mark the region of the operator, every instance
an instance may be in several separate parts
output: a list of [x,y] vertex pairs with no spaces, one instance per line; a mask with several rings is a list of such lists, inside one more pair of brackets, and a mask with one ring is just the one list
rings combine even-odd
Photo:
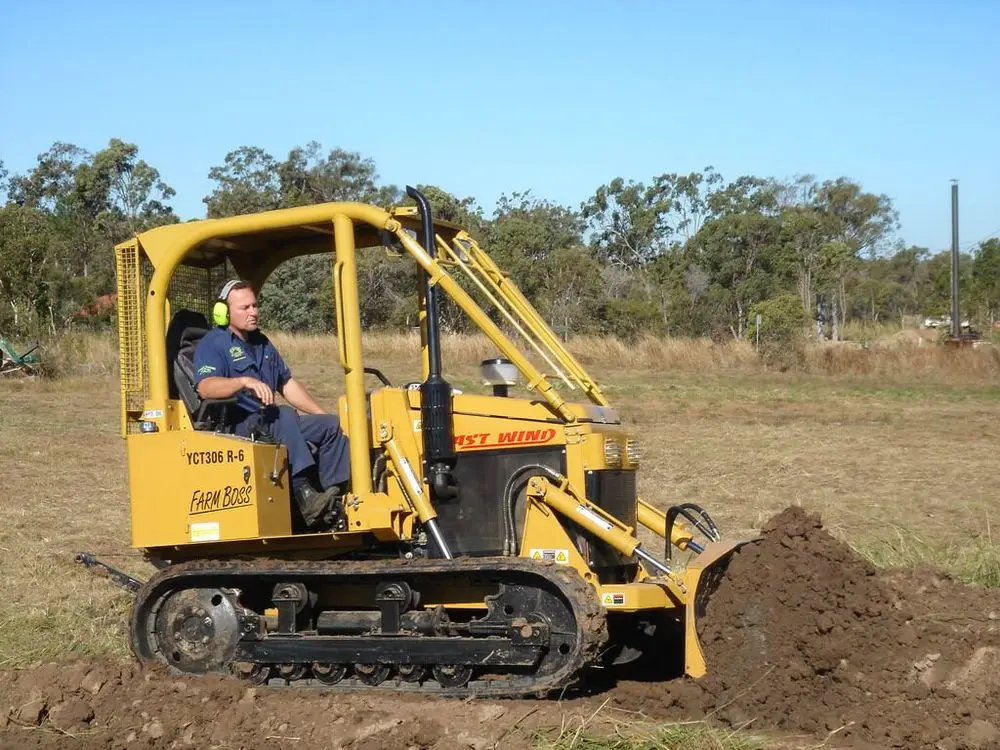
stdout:
[[[339,418],[324,411],[314,400],[301,382],[294,378],[273,344],[258,328],[258,301],[252,285],[248,281],[231,280],[222,287],[212,318],[218,326],[206,334],[197,345],[194,356],[197,390],[202,399],[237,398],[236,412],[231,421],[234,433],[248,438],[256,428],[266,426],[276,440],[287,447],[291,472],[291,489],[307,530],[328,529],[342,513],[342,499],[350,473],[348,440],[341,430]],[[280,393],[291,406],[275,405],[275,393]],[[307,441],[318,446],[317,457],[313,459]]]

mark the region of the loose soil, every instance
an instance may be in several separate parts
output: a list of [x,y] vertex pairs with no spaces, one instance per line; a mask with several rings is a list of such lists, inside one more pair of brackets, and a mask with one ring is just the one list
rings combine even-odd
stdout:
[[528,748],[537,727],[570,725],[593,716],[642,716],[655,720],[704,718],[721,725],[816,738],[807,744],[846,748],[1000,748],[1000,592],[960,585],[943,574],[929,570],[878,571],[822,529],[819,518],[790,507],[767,523],[761,540],[736,552],[701,621],[701,634],[711,674],[700,681],[622,681],[593,695],[557,701],[490,701],[250,687],[233,679],[212,676],[181,679],[161,671],[105,662],[38,665],[32,669],[0,672],[0,747],[196,748],[434,748]]
[[677,681],[658,687],[635,683],[619,685],[614,691],[615,701],[655,717],[710,716],[724,724],[811,733],[838,746],[946,749],[1000,747],[1000,592],[962,585],[941,573],[928,570],[878,571],[822,529],[819,518],[790,507],[766,524],[762,540],[736,552],[701,621],[700,633],[711,673],[701,681]]

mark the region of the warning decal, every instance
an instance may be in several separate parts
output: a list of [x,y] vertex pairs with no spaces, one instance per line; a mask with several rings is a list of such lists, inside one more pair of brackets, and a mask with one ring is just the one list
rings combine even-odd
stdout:
[[529,552],[529,558],[536,560],[551,560],[561,564],[568,564],[569,560],[568,549],[550,548],[531,548]]
[[624,593],[614,592],[608,592],[602,594],[601,602],[603,606],[623,606],[625,603],[625,597]]

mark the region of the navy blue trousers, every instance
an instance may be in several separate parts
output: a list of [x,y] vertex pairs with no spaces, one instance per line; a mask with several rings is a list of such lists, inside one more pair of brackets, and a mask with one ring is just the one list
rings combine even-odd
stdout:
[[[260,412],[251,413],[234,425],[234,433],[247,438],[255,428],[266,427],[277,441],[287,447],[292,477],[307,475],[315,468],[320,485],[319,489],[324,490],[347,481],[350,476],[350,465],[348,440],[340,428],[339,416],[333,414],[311,415],[300,415],[292,407],[283,405],[266,407]],[[306,443],[313,443],[318,449],[315,461]]]

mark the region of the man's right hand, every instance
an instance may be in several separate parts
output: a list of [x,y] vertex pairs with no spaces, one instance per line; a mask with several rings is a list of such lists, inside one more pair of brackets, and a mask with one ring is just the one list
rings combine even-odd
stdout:
[[241,383],[244,388],[251,391],[265,406],[271,406],[274,402],[274,393],[270,387],[261,381],[251,377],[246,376],[241,378]]

